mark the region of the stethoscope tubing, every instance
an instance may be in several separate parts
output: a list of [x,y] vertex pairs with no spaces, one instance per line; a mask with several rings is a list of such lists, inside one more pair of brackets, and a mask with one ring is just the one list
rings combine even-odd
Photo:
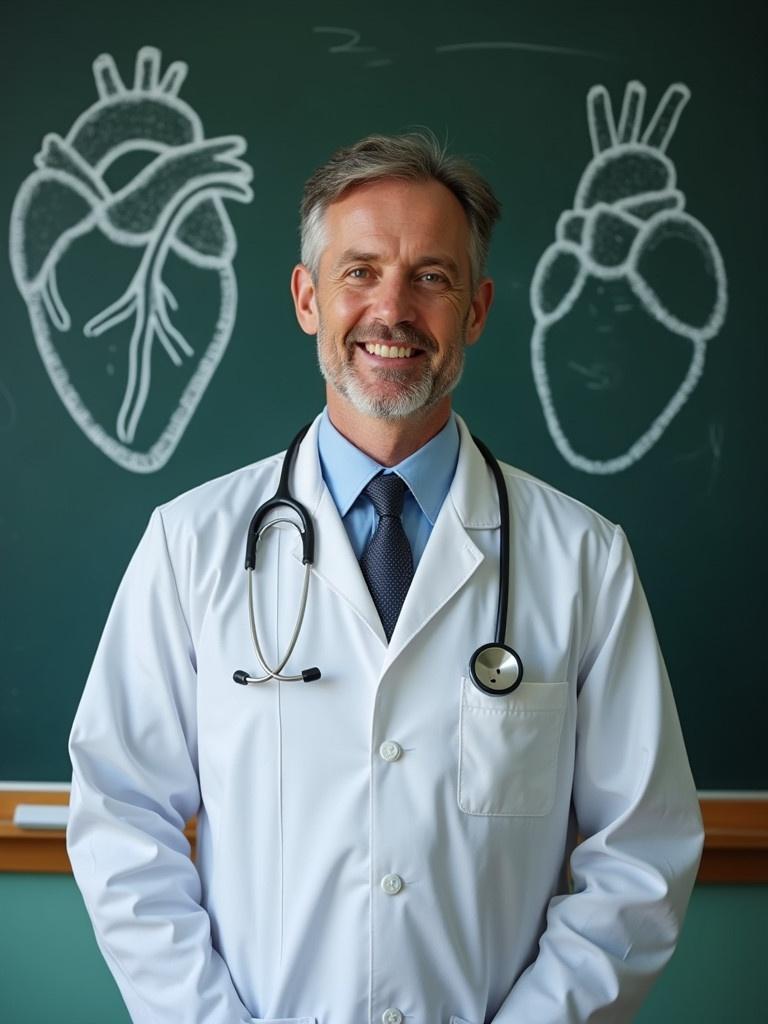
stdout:
[[482,454],[494,477],[498,495],[500,518],[499,573],[500,582],[496,621],[495,643],[500,646],[504,645],[506,634],[508,607],[508,590],[510,553],[509,549],[510,519],[508,496],[504,479],[499,464],[489,449],[480,439],[473,435],[472,439]]
[[293,439],[284,457],[277,489],[273,497],[264,502],[255,512],[249,525],[247,536],[245,567],[247,571],[255,569],[255,557],[257,544],[261,533],[261,524],[265,518],[274,508],[286,505],[294,511],[300,522],[300,527],[296,524],[301,534],[303,543],[302,560],[305,565],[314,563],[314,528],[310,515],[304,506],[291,496],[289,486],[289,475],[299,446],[311,424],[306,424]]
[[[272,678],[285,682],[306,681],[320,677],[317,669],[308,669],[297,675],[281,674],[296,645],[306,610],[311,569],[314,559],[314,528],[310,515],[304,506],[293,498],[290,492],[289,477],[297,451],[311,424],[307,423],[294,437],[284,457],[277,489],[274,495],[257,509],[250,522],[247,535],[245,564],[247,579],[249,625],[253,648],[265,676],[252,676],[242,671],[235,672],[233,679],[240,684],[265,682]],[[302,538],[302,561],[304,565],[304,576],[301,596],[293,632],[284,656],[275,668],[269,665],[259,643],[256,626],[253,592],[253,578],[258,543],[266,531],[280,523],[287,523],[297,528]],[[264,523],[265,517],[277,508],[287,507],[295,513],[299,521],[283,517]]]
[[[276,492],[256,510],[250,522],[247,535],[245,566],[247,574],[249,627],[253,646],[264,676],[253,677],[241,670],[234,673],[234,681],[242,685],[265,682],[272,678],[282,681],[313,681],[321,677],[319,668],[304,669],[300,675],[283,675],[282,671],[294,650],[306,611],[311,570],[314,559],[314,527],[307,509],[290,494],[289,477],[299,447],[311,424],[307,424],[297,434],[286,451]],[[281,523],[293,525],[302,536],[302,561],[305,568],[302,592],[295,624],[286,652],[275,668],[268,664],[260,645],[256,629],[253,590],[253,578],[258,544],[265,531]],[[519,655],[505,643],[508,609],[510,549],[510,523],[509,502],[504,479],[498,462],[485,444],[473,435],[473,440],[483,456],[493,475],[498,495],[500,518],[499,569],[499,591],[497,607],[495,641],[483,645],[474,652],[469,663],[470,675],[477,688],[490,695],[502,696],[513,692],[522,682],[523,666]],[[264,522],[266,516],[278,508],[288,506],[299,520],[284,517]],[[506,684],[510,662],[514,670],[512,683]],[[496,685],[503,670],[505,686]],[[487,664],[492,652],[494,656],[493,664]]]
[[[299,607],[293,632],[284,656],[278,665],[274,668],[269,666],[259,644],[255,622],[255,617],[253,593],[253,578],[254,570],[249,568],[247,572],[249,624],[253,646],[259,662],[266,675],[262,677],[252,677],[253,682],[264,682],[271,678],[275,678],[285,681],[300,681],[303,677],[299,675],[281,675],[283,669],[292,654],[298,638],[306,609],[311,571],[311,562],[305,562],[303,585]],[[292,520],[284,518],[272,520],[261,529],[260,536],[264,534],[266,530],[280,523],[288,523],[292,525],[296,525]]]

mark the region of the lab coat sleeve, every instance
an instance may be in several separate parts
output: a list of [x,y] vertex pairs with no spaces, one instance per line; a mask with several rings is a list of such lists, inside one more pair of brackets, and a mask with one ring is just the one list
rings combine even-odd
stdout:
[[142,1024],[228,1024],[252,1020],[235,991],[225,963],[212,946],[209,916],[201,904],[201,886],[183,831],[186,821],[197,812],[200,798],[196,768],[196,678],[195,653],[171,565],[160,511],[153,516],[116,595],[72,729],[70,746],[73,774],[68,849],[75,877],[84,897],[100,947],[120,989],[133,1021]]
[[648,989],[673,952],[697,870],[703,840],[699,808],[671,690],[646,601],[624,534],[616,528],[582,651],[577,712],[573,805],[582,841],[571,855],[572,892],[551,899],[537,957],[514,985],[495,1018],[496,1024],[570,1024],[631,1022]]

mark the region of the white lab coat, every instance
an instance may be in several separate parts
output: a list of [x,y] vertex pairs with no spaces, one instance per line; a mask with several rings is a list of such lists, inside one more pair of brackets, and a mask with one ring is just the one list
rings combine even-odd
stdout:
[[[144,1024],[231,1024],[252,1021],[330,1024],[543,1024],[630,1020],[652,980],[672,953],[698,863],[702,837],[698,807],[671,693],[648,609],[623,532],[581,504],[509,466],[503,466],[512,511],[509,640],[523,658],[526,682],[509,697],[485,697],[466,679],[470,652],[493,638],[498,590],[499,510],[493,479],[462,420],[458,467],[388,646],[344,528],[318,467],[316,419],[301,447],[290,486],[314,517],[318,539],[305,625],[287,671],[319,665],[321,682],[237,686],[233,670],[259,674],[248,630],[244,544],[251,513],[275,490],[282,459],[278,455],[199,487],[156,511],[116,596],[71,734],[73,782],[69,853],[99,940],[134,1021]],[[268,532],[259,556],[256,602],[260,638],[275,661],[292,631],[303,574],[298,534],[282,525]],[[197,813],[197,866],[189,860],[183,823]]]

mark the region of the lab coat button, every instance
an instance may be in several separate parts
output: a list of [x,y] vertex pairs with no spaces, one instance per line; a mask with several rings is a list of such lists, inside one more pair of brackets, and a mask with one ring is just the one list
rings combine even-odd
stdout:
[[402,1024],[404,1018],[402,1012],[395,1008],[387,1008],[382,1015],[382,1024]]
[[402,753],[402,748],[396,741],[384,741],[379,748],[379,753],[382,759],[387,762],[393,762],[399,759]]
[[403,880],[398,874],[387,874],[382,878],[381,885],[385,893],[392,895],[399,893],[403,886]]

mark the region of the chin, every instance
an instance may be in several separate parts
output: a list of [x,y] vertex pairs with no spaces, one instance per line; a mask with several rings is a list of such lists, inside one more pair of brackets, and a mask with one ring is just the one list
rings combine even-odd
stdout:
[[433,388],[433,381],[428,374],[416,381],[384,380],[379,384],[363,384],[354,373],[348,370],[340,375],[339,389],[343,396],[362,414],[378,419],[389,421],[398,421],[408,418],[431,404]]

